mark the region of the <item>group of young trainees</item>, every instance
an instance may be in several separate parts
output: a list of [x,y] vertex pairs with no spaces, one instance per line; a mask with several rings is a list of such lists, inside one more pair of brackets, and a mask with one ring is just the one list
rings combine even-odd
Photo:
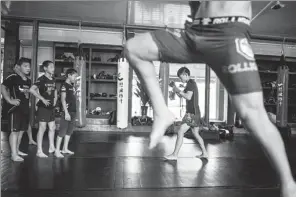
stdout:
[[[3,81],[1,88],[3,107],[1,112],[6,114],[8,118],[10,135],[9,138],[9,143],[11,151],[11,158],[13,161],[20,162],[24,161],[23,156],[27,156],[27,154],[19,150],[19,148],[24,131],[28,131],[29,140],[29,144],[36,144],[32,136],[32,125],[30,125],[30,107],[37,108],[36,117],[39,127],[37,135],[37,156],[43,158],[49,157],[43,152],[42,144],[44,134],[48,125],[49,149],[48,153],[54,153],[55,156],[59,158],[64,158],[63,154],[75,154],[68,149],[69,141],[75,127],[76,111],[76,92],[74,84],[78,75],[75,69],[69,68],[66,72],[66,80],[62,84],[60,88],[62,110],[63,110],[60,122],[60,128],[56,140],[56,145],[54,142],[56,126],[55,117],[55,109],[58,99],[56,83],[54,78],[55,66],[52,61],[43,61],[42,68],[44,71],[44,75],[40,76],[32,85],[31,79],[28,77],[31,70],[31,61],[27,58],[20,58],[15,65],[13,69],[14,72],[5,79]],[[30,106],[30,96],[35,96],[38,101],[35,106]],[[64,145],[62,150],[60,149],[63,138],[64,140]]]

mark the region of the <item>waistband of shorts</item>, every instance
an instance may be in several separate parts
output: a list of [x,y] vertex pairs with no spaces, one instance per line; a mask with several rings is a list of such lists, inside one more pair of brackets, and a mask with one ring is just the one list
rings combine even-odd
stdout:
[[198,18],[193,20],[192,25],[210,25],[221,24],[237,22],[243,23],[247,25],[250,25],[251,21],[249,18],[240,16],[230,16],[228,17],[214,17],[202,18]]

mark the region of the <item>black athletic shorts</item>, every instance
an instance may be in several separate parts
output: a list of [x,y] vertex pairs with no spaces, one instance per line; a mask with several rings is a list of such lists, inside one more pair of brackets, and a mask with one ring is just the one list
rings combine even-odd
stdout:
[[159,49],[159,57],[160,61],[171,63],[198,63],[203,62],[210,66],[213,71],[215,72],[230,94],[241,94],[261,91],[261,84],[257,66],[255,60],[254,55],[249,42],[249,32],[250,28],[249,24],[250,20],[243,17],[221,17],[219,18],[206,18],[194,20],[192,24],[185,25],[185,31],[173,32],[166,30],[158,30],[150,33],[152,36]]
[[38,109],[36,115],[36,120],[39,122],[51,122],[55,121],[55,110],[54,108],[50,108],[38,107]]
[[18,110],[16,110],[10,114],[9,121],[9,127],[10,131],[15,132],[23,131],[27,131],[28,129],[30,117],[29,114],[25,114]]

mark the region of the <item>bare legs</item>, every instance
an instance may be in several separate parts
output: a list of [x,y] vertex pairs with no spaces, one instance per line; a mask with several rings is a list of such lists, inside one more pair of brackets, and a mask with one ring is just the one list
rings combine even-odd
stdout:
[[24,133],[24,131],[19,131],[17,142],[17,147],[18,155],[23,156],[27,156],[27,154],[19,150],[19,147],[21,143],[22,137]]
[[45,122],[39,122],[39,129],[37,135],[37,154],[35,154],[39,157],[44,158],[49,157],[43,153],[42,145],[43,141],[44,131],[45,133],[47,123]]
[[29,140],[29,144],[32,145],[37,145],[37,144],[34,140],[32,134],[32,128],[30,124],[29,125],[28,130],[27,131]]
[[19,133],[17,132],[11,132],[9,138],[9,142],[11,150],[11,158],[13,161],[20,162],[24,161],[24,159],[18,155],[18,137]]
[[152,131],[150,135],[150,143],[149,147],[154,148],[161,139],[165,132],[167,128],[174,122],[174,118],[173,114],[169,111],[167,107],[156,77],[155,68],[152,62],[158,60],[158,55],[159,55],[157,46],[154,42],[150,34],[146,33],[135,37],[135,38],[128,40],[125,50],[127,58],[130,64],[142,80],[141,81],[145,86],[148,94],[151,100],[154,113],[154,122],[152,127]]
[[51,153],[55,152],[55,147],[54,143],[55,131],[56,128],[55,121],[50,122],[48,123],[49,129],[48,135],[49,139],[49,153]]
[[[176,143],[174,151],[171,155],[166,156],[165,159],[170,160],[177,160],[180,149],[183,143],[183,140],[185,132],[187,132],[190,127],[186,124],[182,124],[178,132]],[[193,133],[193,134],[200,146],[202,150],[202,155],[199,157],[208,157],[208,155],[205,147],[204,142],[200,135],[199,134],[199,129],[197,126],[195,129],[194,127],[192,131]]]
[[59,158],[63,158],[64,157],[61,153],[60,148],[63,137],[57,136],[56,144],[55,155],[55,156]]
[[291,171],[285,150],[284,144],[282,139],[277,129],[270,121],[263,105],[263,99],[262,92],[253,93],[231,96],[232,101],[244,124],[247,130],[253,135],[255,139],[259,141],[274,167],[280,179],[282,188],[282,193],[283,197],[295,197],[296,193],[296,185],[293,179]]

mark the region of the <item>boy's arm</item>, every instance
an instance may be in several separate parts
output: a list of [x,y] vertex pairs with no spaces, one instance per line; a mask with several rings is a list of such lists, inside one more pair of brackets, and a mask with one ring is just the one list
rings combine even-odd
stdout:
[[55,89],[55,94],[54,101],[54,105],[52,106],[56,106],[57,100],[58,98],[57,89]]
[[189,90],[185,92],[180,90],[180,89],[175,86],[173,88],[174,93],[175,91],[177,95],[186,99],[187,100],[191,100],[193,93],[194,92]]
[[66,92],[61,92],[61,100],[62,106],[66,115],[67,114],[69,113],[68,110],[66,100]]

